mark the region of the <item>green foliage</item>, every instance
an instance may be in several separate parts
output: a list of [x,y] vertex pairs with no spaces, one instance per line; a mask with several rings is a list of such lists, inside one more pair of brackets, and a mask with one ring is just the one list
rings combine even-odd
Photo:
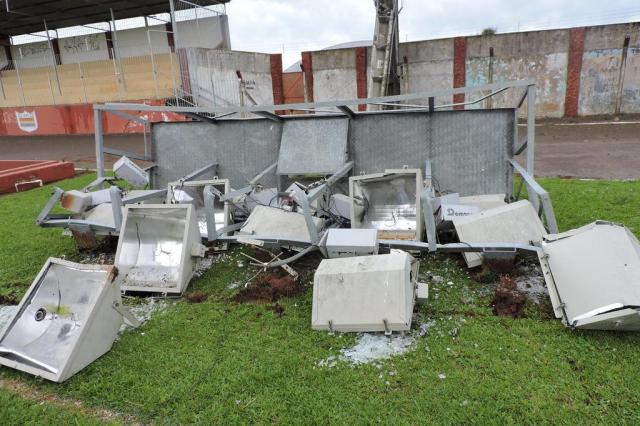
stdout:
[[[354,345],[355,335],[331,335],[311,330],[311,282],[304,281],[307,291],[303,296],[281,300],[285,315],[279,318],[267,304],[236,304],[230,299],[255,272],[237,248],[220,258],[209,271],[192,282],[189,289],[210,295],[202,304],[179,301],[136,330],[126,331],[110,352],[62,385],[50,383],[1,367],[0,378],[16,379],[41,392],[83,401],[86,406],[122,412],[143,422],[166,423],[408,423],[412,424],[511,423],[637,423],[640,419],[640,368],[636,360],[640,336],[632,333],[570,331],[553,317],[548,304],[527,305],[525,319],[494,317],[489,304],[496,282],[473,282],[457,256],[424,256],[421,260],[421,279],[436,275],[444,279],[430,281],[430,301],[416,310],[413,328],[432,323],[426,336],[417,338],[412,352],[374,364],[354,366],[342,361],[332,368],[318,366],[319,361],[339,354],[340,349]],[[50,191],[44,189],[0,198],[1,234],[8,235],[1,247],[0,290],[21,294],[49,255],[77,256],[71,241],[56,230],[39,229],[32,223]],[[566,230],[599,219],[625,223],[639,233],[640,182],[577,181],[541,178],[541,184],[550,191],[561,229]],[[63,419],[33,409],[31,402],[0,393],[0,416],[5,424],[37,422],[51,423]],[[81,186],[92,178],[86,176],[60,185],[68,188]]]

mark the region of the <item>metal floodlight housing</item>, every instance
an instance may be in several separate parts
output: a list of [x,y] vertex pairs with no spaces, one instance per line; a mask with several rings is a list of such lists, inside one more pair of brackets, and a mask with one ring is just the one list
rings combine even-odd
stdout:
[[111,265],[85,265],[54,258],[49,258],[33,282],[20,303],[15,315],[0,334],[0,364],[56,382],[64,381],[110,350],[123,321],[121,310],[120,288],[114,280],[117,270]]
[[423,227],[423,219],[421,211],[420,194],[423,186],[422,171],[418,169],[389,169],[382,173],[353,176],[349,178],[349,195],[351,199],[351,228],[371,228],[378,229],[378,238],[390,240],[411,240],[422,241]]
[[122,291],[154,292],[168,294],[181,294],[194,274],[195,262],[194,256],[204,256],[205,249],[200,243],[200,238],[194,205],[188,204],[158,205],[148,204],[144,205],[127,205],[116,252],[115,264],[119,271],[119,277],[122,281],[121,285]]
[[598,221],[574,230],[559,234],[547,235],[542,244],[543,253],[540,253],[540,261],[556,317],[562,318],[565,325],[575,328],[601,330],[640,331],[640,242],[626,227],[606,222]]
[[392,250],[391,254],[330,259],[326,259],[321,262],[314,276],[312,319],[312,328],[316,330],[325,330],[347,332],[383,332],[405,331],[410,329],[415,299],[415,289],[419,264],[410,254],[399,250]]
[[[229,193],[230,189],[229,179],[213,179],[211,180],[183,181],[178,181],[169,183],[167,192],[166,201],[169,204],[192,204],[195,208],[199,231],[202,238],[207,238],[212,242],[215,238],[216,231],[229,226],[231,222],[229,204],[227,201],[221,201],[220,196]],[[216,194],[206,194],[205,190],[207,186],[211,186]],[[187,195],[191,200],[180,200],[180,192]],[[216,228],[209,231],[208,223],[213,220]],[[208,202],[207,197],[211,197],[210,201],[213,205],[212,209],[207,207]]]
[[145,186],[149,184],[149,174],[127,157],[123,155],[113,166],[113,172],[117,177],[126,181],[132,185],[140,187]]

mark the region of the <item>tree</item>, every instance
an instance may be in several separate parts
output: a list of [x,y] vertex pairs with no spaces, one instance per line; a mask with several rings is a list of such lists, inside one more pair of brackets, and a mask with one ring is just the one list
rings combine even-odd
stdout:
[[493,27],[488,27],[481,31],[481,36],[491,36],[497,34],[497,28]]

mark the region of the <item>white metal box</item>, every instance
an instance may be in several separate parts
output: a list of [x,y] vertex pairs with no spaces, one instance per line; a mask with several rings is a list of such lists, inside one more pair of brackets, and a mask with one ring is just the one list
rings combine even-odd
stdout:
[[118,310],[121,302],[120,289],[114,279],[117,270],[111,265],[84,265],[53,258],[49,258],[22,299],[14,316],[6,325],[0,336],[0,364],[60,383],[69,378],[108,351],[111,347],[123,322],[122,315]]
[[325,249],[328,258],[332,258],[374,255],[378,253],[377,230],[373,229],[347,229],[333,228],[326,231]]
[[148,173],[124,155],[113,166],[113,171],[116,176],[117,177],[126,181],[133,186],[141,187],[146,186],[149,182],[149,177]]
[[169,294],[180,294],[187,286],[193,274],[196,263],[194,257],[204,255],[204,248],[201,244],[194,206],[190,204],[158,205],[144,204],[126,206],[116,253],[115,264],[119,271],[122,290],[127,291],[154,292]]
[[379,332],[405,331],[410,329],[415,298],[415,288],[418,271],[418,262],[406,252],[394,250],[391,254],[322,260],[316,272],[314,278],[312,316],[312,328],[316,330],[326,330],[346,332]]
[[455,204],[441,203],[440,214],[439,220],[444,221],[453,221],[463,217],[471,216],[471,215],[479,213],[482,210],[478,207],[473,205],[459,204]]
[[[467,243],[516,243],[527,244],[531,242],[537,243],[541,242],[546,232],[543,225],[530,202],[526,200],[522,200],[507,205],[486,210],[474,215],[460,218],[453,221],[460,242]],[[482,255],[477,253],[464,253],[464,257],[469,268],[480,266],[482,262]]]

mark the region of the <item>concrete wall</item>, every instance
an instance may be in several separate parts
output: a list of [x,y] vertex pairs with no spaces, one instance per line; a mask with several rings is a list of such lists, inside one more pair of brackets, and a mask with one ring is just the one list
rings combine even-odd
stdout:
[[[640,22],[592,27],[452,38],[405,43],[400,43],[401,79],[401,93],[409,93],[444,90],[462,86],[474,86],[495,82],[534,78],[537,85],[537,116],[542,117],[564,117],[625,113],[640,113]],[[369,73],[370,48],[367,52],[366,69],[358,70],[356,66],[356,47],[303,53],[303,63],[307,62],[307,82],[313,81],[312,99],[317,101],[360,97],[355,83]],[[523,92],[510,90],[489,100],[466,108],[495,107],[514,107]],[[446,96],[436,99],[436,105],[449,104],[453,98]],[[623,48],[627,35],[629,40],[623,68]],[[481,95],[475,94],[465,100],[472,100]],[[526,113],[526,104],[521,110],[521,114]],[[456,103],[465,97],[456,97]]]
[[209,48],[210,49],[231,49],[230,36],[228,22],[228,17],[225,15],[201,19],[195,21],[183,21],[177,23],[179,39],[179,43],[181,47]]
[[356,49],[336,49],[313,52],[313,87],[314,99],[317,101],[337,99],[351,99],[357,97],[356,76]]
[[[535,79],[537,88],[537,111],[539,115],[547,117],[562,117],[564,113],[564,101],[566,88],[568,32],[564,30],[516,33],[485,37],[467,37],[466,86],[474,86],[503,81],[510,81],[531,78]],[[518,102],[521,92],[509,91],[493,100],[493,107],[512,106]],[[490,57],[490,48],[493,48],[493,58]]]
[[[445,90],[453,87],[453,44],[447,39],[435,40],[429,43],[419,42],[401,43],[400,48],[400,56],[402,62],[405,57],[408,63],[403,68],[401,87],[401,93],[409,93]],[[450,103],[451,99],[447,97],[439,97],[434,100],[438,104]]]
[[[257,104],[274,104],[270,54],[210,49],[187,49],[191,87],[191,92],[196,96],[199,105],[226,106],[243,104],[248,105],[253,104],[249,97],[253,98]],[[237,74],[238,70],[241,74],[248,96],[244,95],[242,101],[240,91],[240,80]]]
[[[615,110],[618,92],[621,88],[620,112],[625,113],[640,112],[640,24],[625,24],[623,25],[591,27],[586,29],[581,77],[581,86],[578,110],[580,115],[607,114]],[[623,80],[620,80],[624,38],[629,35],[629,42]]]
[[62,63],[82,62],[97,61],[109,59],[106,37],[104,33],[93,34],[59,39],[60,54]]

